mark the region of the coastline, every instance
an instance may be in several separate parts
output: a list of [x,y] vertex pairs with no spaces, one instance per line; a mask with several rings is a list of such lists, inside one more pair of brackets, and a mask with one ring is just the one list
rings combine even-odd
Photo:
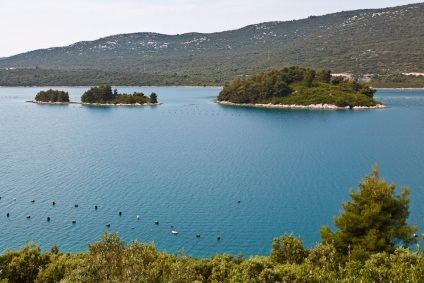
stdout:
[[376,88],[374,89],[381,90],[424,90],[424,87],[410,87],[412,88],[404,87],[400,87],[398,88]]
[[149,103],[141,104],[137,103],[131,104],[120,104],[122,103],[116,104],[110,104],[102,103],[104,104],[98,103],[92,103],[72,102],[46,102],[31,100],[25,102],[29,103],[40,104],[59,105],[63,105],[74,104],[92,106],[156,106],[164,104],[162,103]]
[[272,108],[295,109],[305,109],[328,110],[357,110],[380,109],[385,109],[390,107],[385,105],[379,104],[375,106],[355,106],[351,108],[349,106],[343,107],[339,107],[335,105],[329,104],[316,104],[304,105],[290,104],[292,105],[284,104],[275,104],[275,105],[270,103],[266,104],[246,104],[234,103],[226,101],[215,101],[215,103],[223,105],[240,106],[254,107],[267,108]]

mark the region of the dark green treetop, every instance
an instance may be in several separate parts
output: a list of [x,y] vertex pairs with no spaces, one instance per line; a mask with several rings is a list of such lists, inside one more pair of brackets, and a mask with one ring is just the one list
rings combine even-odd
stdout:
[[400,196],[395,193],[395,183],[389,185],[378,177],[378,165],[374,165],[372,174],[365,177],[359,185],[358,192],[351,190],[350,193],[352,200],[342,203],[343,209],[339,217],[334,217],[334,223],[339,230],[333,233],[328,226],[321,227],[321,237],[324,243],[333,243],[340,257],[347,261],[349,256],[353,259],[364,261],[372,254],[380,252],[385,252],[392,253],[395,249],[397,245],[402,244],[406,247],[418,241],[414,235],[418,227],[408,225],[406,221],[409,215],[409,201],[408,196],[410,191],[407,187],[402,187]]
[[157,98],[157,94],[154,92],[152,92],[150,96],[150,102],[153,103],[158,103]]
[[50,89],[46,91],[41,91],[35,96],[35,100],[41,102],[69,102],[69,96],[68,92]]
[[96,103],[108,101],[114,98],[114,94],[112,93],[112,89],[110,85],[102,85],[98,87],[93,87],[89,90],[84,93],[81,98],[81,101],[85,103]]
[[143,92],[135,92],[132,94],[128,94],[124,93],[120,94],[117,89],[112,90],[111,85],[102,85],[98,87],[93,87],[89,90],[84,93],[81,97],[81,102],[86,103],[114,104],[136,104],[157,103],[157,94],[154,95],[154,101],[152,101],[152,94],[150,97],[146,97]]

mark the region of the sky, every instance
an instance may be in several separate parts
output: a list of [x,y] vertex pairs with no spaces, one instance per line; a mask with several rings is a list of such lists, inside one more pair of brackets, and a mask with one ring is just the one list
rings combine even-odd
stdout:
[[0,57],[5,57],[33,50],[61,46],[66,46],[81,41],[89,41],[111,35],[138,32],[154,32],[166,34],[180,34],[190,32],[196,32],[209,33],[237,29],[248,25],[271,21],[286,21],[306,18],[312,15],[321,15],[343,11],[373,8],[383,8],[415,3],[419,1],[396,0],[286,0],[113,0],[0,0]]

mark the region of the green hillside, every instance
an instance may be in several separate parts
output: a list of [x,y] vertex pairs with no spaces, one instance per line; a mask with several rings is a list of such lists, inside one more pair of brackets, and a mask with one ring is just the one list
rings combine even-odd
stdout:
[[[92,41],[78,42],[69,46],[37,50],[17,55],[0,60],[0,85],[12,84],[20,85],[18,80],[22,75],[4,80],[5,75],[12,67],[20,70],[24,68],[33,69],[37,76],[48,70],[48,79],[44,82],[34,79],[33,84],[54,82],[55,73],[59,71],[63,80],[72,84],[72,77],[82,76],[93,83],[111,83],[110,81],[98,82],[98,74],[115,81],[117,85],[128,84],[139,84],[146,81],[150,84],[165,84],[170,79],[161,77],[174,76],[171,84],[207,85],[221,85],[235,78],[293,65],[323,69],[330,69],[336,73],[349,73],[360,78],[373,79],[376,84],[393,83],[424,85],[424,77],[402,76],[402,73],[424,73],[424,10],[424,3],[410,5],[381,9],[348,11],[320,16],[311,16],[306,19],[282,22],[270,22],[251,25],[237,30],[205,34],[199,33],[190,33],[178,35],[168,35],[153,33],[139,33],[115,35]],[[124,72],[135,78],[130,82],[121,82],[117,74]],[[22,78],[30,84],[32,79],[23,71]]]

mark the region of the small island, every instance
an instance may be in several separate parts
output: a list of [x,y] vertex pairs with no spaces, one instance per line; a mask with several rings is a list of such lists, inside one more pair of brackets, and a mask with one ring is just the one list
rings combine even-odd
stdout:
[[96,87],[92,87],[81,96],[81,104],[100,105],[158,105],[157,94],[152,92],[149,97],[145,96],[143,92],[135,92],[132,94],[127,94],[125,93],[119,94],[116,88],[112,93],[112,89],[110,85],[103,85]]
[[68,92],[50,89],[46,91],[41,91],[37,93],[34,99],[26,102],[45,104],[77,104],[101,106],[111,106],[115,105],[124,106],[152,106],[159,105],[157,93],[152,92],[149,97],[145,96],[143,92],[134,92],[133,94],[119,93],[116,88],[112,93],[112,89],[110,85],[102,85],[100,86],[92,87],[81,96],[81,102],[70,102]]
[[38,103],[69,103],[70,101],[68,92],[50,89],[46,91],[41,91],[37,93],[33,102]]
[[374,100],[373,95],[377,91],[365,83],[347,79],[341,76],[332,76],[330,70],[318,70],[293,66],[267,72],[260,73],[244,79],[237,79],[224,86],[217,99],[217,103],[235,105],[265,107],[327,109],[367,109],[388,108],[378,101]]

